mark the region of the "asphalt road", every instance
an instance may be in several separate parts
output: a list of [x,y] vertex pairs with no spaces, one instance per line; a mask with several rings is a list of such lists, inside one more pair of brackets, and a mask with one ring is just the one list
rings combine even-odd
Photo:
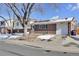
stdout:
[[40,48],[38,48],[27,46],[22,46],[18,45],[8,44],[4,42],[0,41],[0,56],[79,56],[79,54],[65,53],[65,54],[61,52],[52,52],[50,51],[51,52],[46,52],[46,51]]

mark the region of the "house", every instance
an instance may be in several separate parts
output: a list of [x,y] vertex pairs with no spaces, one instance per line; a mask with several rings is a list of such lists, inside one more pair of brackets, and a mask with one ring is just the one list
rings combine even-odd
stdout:
[[[17,20],[13,20],[14,24],[13,22],[13,32],[16,33],[23,33],[24,31],[24,29],[20,22],[16,19]],[[31,28],[31,24],[35,21],[33,20],[29,20],[27,27],[27,31],[30,31],[32,27]],[[12,26],[11,25],[11,27],[12,27]]]
[[14,34],[15,32],[18,33],[23,33],[23,31],[24,33],[23,28],[19,21],[17,20],[18,19],[14,20],[14,25],[13,30]]
[[[8,33],[12,33],[17,32],[15,33],[19,32],[19,30],[23,29],[19,21],[17,20],[10,19],[12,20],[7,19],[9,20],[4,21],[4,23],[2,24],[3,21],[0,21],[0,30],[4,29],[3,32]],[[1,25],[2,25],[2,26],[1,27]],[[2,31],[1,30],[1,32],[2,32]]]
[[59,19],[48,20],[44,21],[38,21],[33,24],[33,29],[34,33],[48,34],[52,34],[63,35],[67,35],[71,33],[71,31],[76,29],[76,19],[73,17],[69,18]]
[[[12,20],[14,19],[9,20],[9,19],[5,21],[1,20],[0,23],[0,33],[12,33],[10,32],[15,33],[23,33],[24,31],[24,29],[19,21],[16,19]],[[29,23],[27,29],[28,27],[28,31],[30,31],[31,27],[31,25],[34,21],[35,20],[31,20],[27,23]]]
[[14,20],[10,19],[8,19],[5,23],[5,27],[7,28],[6,33],[11,33],[14,26]]
[[2,34],[6,33],[6,29],[7,29],[5,25],[5,21],[4,20],[0,20],[0,34]]

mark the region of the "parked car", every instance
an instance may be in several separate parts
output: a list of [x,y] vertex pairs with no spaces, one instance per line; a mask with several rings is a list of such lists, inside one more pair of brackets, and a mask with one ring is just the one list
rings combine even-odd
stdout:
[[72,30],[71,33],[71,35],[76,35],[76,30]]

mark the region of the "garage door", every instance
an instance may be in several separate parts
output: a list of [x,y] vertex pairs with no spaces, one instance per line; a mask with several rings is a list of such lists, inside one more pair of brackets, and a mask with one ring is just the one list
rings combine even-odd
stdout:
[[56,34],[65,35],[69,34],[68,33],[68,23],[57,23],[56,32]]

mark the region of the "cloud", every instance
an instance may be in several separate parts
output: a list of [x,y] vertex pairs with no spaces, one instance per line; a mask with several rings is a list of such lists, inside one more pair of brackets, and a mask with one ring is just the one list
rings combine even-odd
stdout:
[[69,4],[66,8],[68,10],[74,11],[75,10],[79,10],[79,3],[78,3],[74,5],[73,4]]
[[55,16],[50,19],[58,19],[59,17],[60,16]]
[[66,7],[67,10],[68,8],[68,10],[72,8],[73,6],[74,5],[70,4]]
[[79,8],[79,4],[78,3],[74,6],[73,6],[71,10],[74,11],[74,10],[78,10]]

